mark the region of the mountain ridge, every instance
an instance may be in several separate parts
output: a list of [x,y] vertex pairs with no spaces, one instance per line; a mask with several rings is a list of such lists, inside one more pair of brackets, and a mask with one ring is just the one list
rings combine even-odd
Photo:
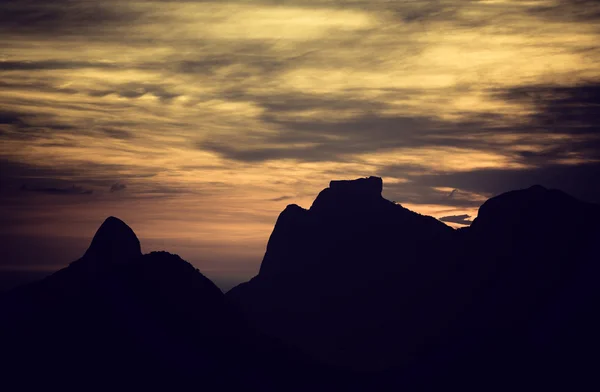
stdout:
[[[455,338],[491,342],[492,336],[500,334],[500,326],[511,328],[537,309],[571,283],[570,276],[592,255],[589,244],[599,232],[594,222],[600,218],[598,208],[570,197],[561,192],[538,186],[506,193],[490,199],[480,207],[480,213],[471,226],[455,230],[431,217],[422,216],[382,198],[378,179],[370,178],[344,182],[338,189],[327,188],[320,193],[309,210],[289,205],[279,217],[272,234],[258,276],[226,292],[226,297],[246,312],[247,319],[259,329],[303,350],[316,359],[325,363],[374,370],[406,365],[413,358],[425,358],[447,346]],[[569,254],[581,261],[570,263],[566,261]],[[344,303],[365,305],[346,309]],[[465,313],[458,322],[452,315]],[[357,320],[354,311],[363,317]],[[443,330],[434,326],[447,325]]]
[[[176,255],[165,252],[141,253],[140,241],[131,228],[115,216],[105,219],[81,258],[47,278],[0,295],[0,341],[11,360],[8,374],[25,377],[28,368],[40,369],[46,383],[70,381],[74,386],[104,374],[108,383],[118,379],[147,387],[200,384],[209,388],[264,390],[298,390],[437,389],[451,385],[469,390],[500,390],[519,380],[539,386],[569,385],[569,377],[592,362],[587,361],[600,347],[597,334],[600,320],[593,311],[600,302],[600,290],[594,285],[600,275],[597,240],[600,236],[600,207],[540,186],[505,193],[485,201],[471,226],[455,230],[432,217],[420,215],[382,197],[383,179],[371,177],[357,180],[334,181],[318,195],[309,210],[291,203],[281,212],[273,230],[258,274],[225,294],[196,268]],[[61,371],[65,366],[73,370],[67,377]]]

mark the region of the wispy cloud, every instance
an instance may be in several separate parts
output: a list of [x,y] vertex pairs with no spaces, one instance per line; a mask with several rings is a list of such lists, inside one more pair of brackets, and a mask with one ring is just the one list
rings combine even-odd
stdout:
[[111,193],[124,191],[127,187],[125,184],[121,183],[116,183],[112,185],[111,186],[109,190]]
[[61,188],[53,187],[47,187],[43,188],[39,187],[31,187],[25,184],[19,189],[28,192],[36,192],[57,195],[91,195],[93,192],[93,190],[74,185],[70,187]]
[[[477,207],[486,197],[510,189],[540,183],[567,190],[587,200],[600,200],[597,178],[600,146],[598,137],[600,8],[597,1],[504,0],[360,1],[308,0],[286,1],[125,1],[3,1],[0,14],[0,162],[0,196],[5,206],[20,205],[21,184],[34,189],[27,198],[48,197],[48,203],[65,214],[86,208],[85,213],[116,213],[113,209],[145,217],[145,227],[169,227],[173,233],[189,229],[226,243],[256,244],[265,239],[286,195],[295,195],[288,201],[306,205],[333,178],[349,178],[377,174],[386,177],[385,196],[418,210],[438,217],[476,214]],[[59,197],[60,191],[73,193],[72,183],[94,193],[84,198]],[[22,208],[20,216],[45,215],[37,208]],[[126,192],[110,192],[115,184],[127,184]],[[242,234],[252,226],[257,234]],[[166,217],[157,209],[170,210]]]
[[445,222],[453,223],[461,225],[469,225],[473,223],[471,219],[470,221],[471,216],[466,214],[462,214],[464,215],[459,215],[447,216],[439,218],[440,221]]

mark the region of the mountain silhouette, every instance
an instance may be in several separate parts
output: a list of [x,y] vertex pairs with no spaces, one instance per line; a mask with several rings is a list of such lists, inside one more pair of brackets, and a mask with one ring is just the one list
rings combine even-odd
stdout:
[[122,262],[126,262],[142,255],[140,242],[132,229],[119,219],[111,216],[106,219],[97,231],[88,249],[83,256],[86,259],[93,259],[105,265],[109,263],[113,264]]
[[191,265],[175,255],[163,251],[141,255],[139,241],[133,231],[119,219],[110,216],[100,227],[83,257],[45,279],[13,290],[0,299],[0,340],[3,360],[2,369],[14,382],[22,389],[51,386],[65,388],[93,387],[146,388],[183,388],[191,385],[212,389],[231,389],[247,387],[257,390],[281,390],[280,384],[299,367],[308,373],[318,368],[304,365],[304,357],[283,347],[277,342],[254,331],[226,303],[223,293],[207,278]]
[[[557,368],[557,376],[566,369],[564,355],[568,354],[585,362],[597,341],[594,329],[600,325],[591,311],[600,301],[594,280],[600,277],[598,245],[600,237],[600,210],[598,206],[579,201],[561,192],[537,186],[500,195],[484,203],[471,227],[455,230],[434,219],[414,213],[381,197],[381,179],[372,178],[330,183],[330,187],[321,192],[308,211],[292,204],[282,212],[271,235],[259,274],[227,293],[228,300],[237,305],[258,329],[302,350],[323,363],[380,373],[380,381],[391,375],[401,385],[428,385],[436,373],[435,387],[466,380],[479,387],[505,373],[522,376],[528,359],[539,365],[538,370],[552,366]],[[577,339],[583,345],[575,348],[567,342],[580,332]],[[571,358],[570,370],[578,366]]]
[[[371,177],[354,181],[332,181],[329,187],[321,192],[308,211],[292,204],[282,212],[271,235],[259,274],[249,282],[232,289],[226,296],[244,310],[251,322],[266,333],[277,337],[303,350],[326,363],[370,370],[385,369],[393,358],[399,364],[425,344],[427,334],[435,334],[444,318],[443,300],[437,303],[436,287],[442,287],[453,263],[446,261],[451,251],[454,230],[434,218],[417,214],[382,198],[382,179]],[[430,310],[425,312],[422,306],[428,306]]]
[[587,389],[594,384],[600,350],[598,306],[600,302],[600,206],[579,201],[560,191],[537,186],[500,195],[485,202],[470,227],[455,230],[431,217],[420,215],[382,197],[383,179],[372,177],[348,181],[334,181],[318,195],[309,210],[290,204],[278,217],[257,276],[224,294],[207,278],[180,257],[163,251],[143,255],[137,235],[123,221],[110,216],[99,228],[83,257],[45,279],[3,293],[0,297],[0,342],[4,385],[16,384],[16,389],[50,388],[73,389],[184,389],[280,391],[333,390],[485,390]]

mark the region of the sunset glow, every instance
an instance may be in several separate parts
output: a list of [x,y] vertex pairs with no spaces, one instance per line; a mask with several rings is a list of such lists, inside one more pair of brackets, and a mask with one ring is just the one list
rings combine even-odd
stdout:
[[[25,241],[35,247],[20,259],[2,260],[1,269],[63,265],[80,256],[99,224],[109,215],[119,216],[139,234],[144,251],[165,249],[179,254],[217,280],[241,281],[255,274],[277,215],[289,203],[307,207],[330,180],[378,175],[384,178],[384,196],[418,212],[438,217],[468,215],[474,218],[482,201],[500,192],[537,183],[560,188],[588,201],[600,201],[600,189],[590,181],[598,172],[600,149],[597,114],[600,94],[600,25],[597,1],[568,2],[544,0],[339,1],[329,0],[269,1],[116,1],[90,2],[61,0],[57,1],[10,1],[0,4],[0,192],[3,242]],[[43,258],[47,241],[67,246],[63,260]]]

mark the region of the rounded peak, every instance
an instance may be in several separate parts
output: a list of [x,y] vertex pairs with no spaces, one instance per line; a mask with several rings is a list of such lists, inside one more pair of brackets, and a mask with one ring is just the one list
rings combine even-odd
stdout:
[[306,212],[306,210],[298,205],[296,204],[288,204],[282,213],[291,214],[295,214],[302,213]]
[[102,224],[95,234],[90,246],[86,252],[84,258],[92,258],[100,261],[104,263],[112,263],[125,261],[141,255],[141,248],[139,240],[133,230],[123,221],[113,216],[109,216]]
[[292,226],[297,224],[303,220],[307,215],[307,210],[295,204],[290,204],[281,212],[278,218],[275,226],[275,230],[279,229],[280,230],[284,227]]
[[534,185],[526,189],[526,191],[535,192],[544,192],[548,191],[548,189],[541,185],[537,184]]
[[497,226],[504,223],[512,223],[522,221],[527,217],[531,222],[544,222],[549,219],[556,222],[558,216],[567,216],[574,206],[581,204],[578,200],[559,190],[549,189],[539,185],[534,185],[529,188],[511,191],[496,196],[486,201],[479,209],[478,216],[470,227],[481,227],[486,225]]
[[98,231],[102,230],[106,230],[111,227],[115,228],[119,227],[126,228],[130,230],[131,230],[127,224],[125,222],[118,218],[113,216],[108,216],[104,221],[100,227]]

